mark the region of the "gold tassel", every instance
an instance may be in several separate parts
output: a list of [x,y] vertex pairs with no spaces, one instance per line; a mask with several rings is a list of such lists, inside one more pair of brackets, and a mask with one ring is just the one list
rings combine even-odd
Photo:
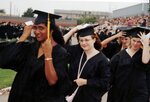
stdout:
[[50,39],[50,19],[49,15],[50,16],[48,12],[48,17],[47,28],[47,38]]

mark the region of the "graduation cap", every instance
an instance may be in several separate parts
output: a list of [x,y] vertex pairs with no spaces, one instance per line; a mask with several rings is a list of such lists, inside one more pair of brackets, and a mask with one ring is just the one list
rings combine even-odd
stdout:
[[[52,27],[55,26],[55,19],[57,19],[61,17],[61,16],[50,13],[45,12],[37,10],[34,10],[33,12],[34,14],[38,14],[37,18],[35,19],[34,24],[37,24],[35,25],[43,23],[47,25],[48,31],[48,40],[50,36],[49,37],[50,33],[50,28],[53,28]],[[51,27],[49,27],[51,26],[49,25],[53,26]]]
[[94,35],[94,27],[98,26],[100,24],[84,24],[82,28],[77,31],[77,39],[79,36],[82,37],[90,35]]
[[127,32],[129,31],[133,28],[131,27],[118,27],[117,29],[121,31],[126,32],[126,34],[122,36],[126,37],[129,37],[131,35]]
[[49,18],[50,21],[52,25],[53,23],[55,26],[55,19],[59,19],[61,16],[50,13],[45,12],[37,10],[34,10],[33,12],[34,14],[38,14],[37,18],[36,18],[34,23],[37,24],[43,23],[47,23]]
[[126,32],[126,36],[136,37],[140,37],[137,35],[141,33],[139,32],[145,32],[146,34],[150,32],[150,28],[146,27],[120,27],[122,28],[118,28],[121,30],[125,32]]
[[126,31],[132,29],[132,27],[118,27],[117,29],[122,31]]
[[150,32],[150,28],[146,27],[134,27],[132,28],[126,32],[129,33],[131,37],[140,37],[137,35],[141,33],[139,32],[145,32],[145,34],[148,34]]

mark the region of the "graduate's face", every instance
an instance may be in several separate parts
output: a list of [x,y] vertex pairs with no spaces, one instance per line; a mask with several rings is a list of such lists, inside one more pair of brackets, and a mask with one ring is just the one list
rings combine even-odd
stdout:
[[133,50],[137,50],[141,48],[142,44],[141,43],[140,38],[133,37],[132,39],[131,37],[131,47]]
[[41,42],[45,41],[47,38],[47,28],[45,24],[38,24],[33,26],[34,33],[38,41]]
[[121,37],[121,40],[122,46],[127,48],[130,44],[130,37]]
[[96,40],[96,38],[92,38],[92,36],[91,35],[87,35],[89,36],[79,37],[79,42],[81,47],[84,51],[91,50],[89,49],[94,48],[94,44]]

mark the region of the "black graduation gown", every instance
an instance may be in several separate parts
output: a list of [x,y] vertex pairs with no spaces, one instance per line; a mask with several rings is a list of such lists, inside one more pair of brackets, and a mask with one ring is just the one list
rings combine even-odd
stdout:
[[146,78],[147,76],[147,83],[149,95],[149,102],[150,100],[150,63],[149,61],[148,67],[147,71],[148,69],[147,74]]
[[[90,59],[88,61],[86,64],[80,77],[81,78],[87,79],[87,85],[81,86],[77,92],[76,96],[74,98],[73,102],[100,102],[101,100],[102,95],[107,91],[109,84],[108,86],[110,75],[110,70],[109,63],[107,59],[103,53],[99,52],[98,54],[94,56]],[[69,75],[72,81],[76,79],[77,77],[78,67],[80,59],[81,56],[83,51],[79,46],[80,45],[76,45],[74,46],[70,46],[68,50],[71,56],[70,62]],[[77,85],[74,83],[71,89],[71,94],[77,87]],[[83,60],[81,66],[82,66],[86,59],[86,55],[84,53]]]
[[44,72],[44,55],[38,58],[37,57],[39,45],[36,41],[35,43],[24,43],[12,44],[8,45],[1,51],[0,56],[0,67],[2,68],[6,68],[11,69],[17,71],[17,73],[13,83],[8,102],[64,102],[64,95],[66,91],[65,90],[69,87],[67,73],[66,74],[67,66],[67,54],[66,50],[59,45],[56,45],[53,49],[52,54],[54,67],[58,76],[58,80],[56,84],[52,86],[49,85]]
[[129,56],[125,49],[124,50],[115,55],[111,60],[111,70],[112,74],[111,79],[112,77],[111,84],[112,85],[111,87],[108,94],[108,98],[107,102],[147,102],[148,92],[146,81],[146,69],[145,69],[147,65],[142,63],[141,58],[142,60],[142,51],[141,49],[137,52],[135,54],[132,58]]

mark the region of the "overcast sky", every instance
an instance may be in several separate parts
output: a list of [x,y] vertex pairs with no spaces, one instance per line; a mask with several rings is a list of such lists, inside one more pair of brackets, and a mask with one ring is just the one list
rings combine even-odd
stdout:
[[[0,3],[0,9],[4,9],[8,15],[9,13],[10,15],[10,7],[11,9],[11,13],[17,15],[22,15],[25,10],[26,12],[27,8],[32,8],[34,10],[36,9],[45,11],[53,13],[54,11],[54,9],[71,10],[81,10],[96,11],[100,11],[111,12],[116,9],[122,8],[133,5],[140,3],[147,3],[150,1],[148,0],[1,0]],[[11,4],[12,6],[9,5]]]

